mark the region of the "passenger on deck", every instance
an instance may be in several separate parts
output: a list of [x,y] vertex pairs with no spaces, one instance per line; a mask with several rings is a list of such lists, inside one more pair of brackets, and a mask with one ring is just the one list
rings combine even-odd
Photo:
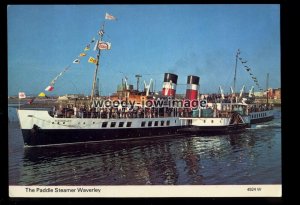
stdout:
[[77,113],[78,111],[76,106],[73,107],[74,112],[74,116],[77,117]]

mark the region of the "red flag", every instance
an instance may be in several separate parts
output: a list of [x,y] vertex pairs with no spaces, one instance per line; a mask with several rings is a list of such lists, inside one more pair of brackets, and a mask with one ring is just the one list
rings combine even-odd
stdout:
[[53,86],[49,86],[44,90],[47,91],[51,91],[55,88]]

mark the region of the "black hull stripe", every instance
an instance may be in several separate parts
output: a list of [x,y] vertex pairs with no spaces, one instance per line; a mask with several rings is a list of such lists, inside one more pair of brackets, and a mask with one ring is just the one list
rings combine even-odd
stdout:
[[65,129],[45,130],[41,129],[33,130],[34,129],[27,130],[23,129],[22,132],[25,146],[48,145],[66,144],[75,143],[93,142],[100,141],[123,140],[131,140],[144,138],[148,138],[180,135],[186,133],[193,133],[206,135],[210,135],[231,133],[244,131],[248,124],[241,124],[243,125],[227,126],[219,126],[213,127],[209,126],[205,127],[196,127],[182,128],[181,126],[175,127],[154,128],[142,129],[144,128],[136,129]]
[[45,145],[54,144],[76,143],[79,142],[102,141],[115,140],[134,139],[138,139],[146,137],[177,134],[180,126],[176,127],[151,128],[145,129],[142,128],[138,129],[46,129],[39,129],[35,130],[31,129],[23,129],[22,132],[25,146]]

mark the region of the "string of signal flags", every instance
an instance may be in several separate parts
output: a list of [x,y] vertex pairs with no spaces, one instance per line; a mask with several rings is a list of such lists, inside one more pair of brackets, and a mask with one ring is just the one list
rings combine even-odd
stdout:
[[248,65],[246,64],[249,62],[241,57],[240,56],[241,52],[240,49],[238,49],[237,54],[237,56],[236,56],[243,66],[244,66],[245,70],[246,70],[253,81],[260,90],[261,91],[263,91],[263,89],[261,88],[257,79],[254,75],[251,70],[251,67]]
[[[45,91],[49,91],[50,92],[54,90],[54,87],[57,80],[67,71],[68,71],[72,64],[80,64],[82,58],[86,57],[88,52],[91,50],[91,46],[94,44],[95,44],[93,49],[94,51],[99,50],[110,50],[111,48],[111,43],[109,42],[97,40],[97,42],[94,36],[91,41],[90,41],[79,55],[75,58],[71,64],[70,64],[59,73],[50,83],[45,89]],[[108,13],[106,13],[104,19],[107,20],[116,20],[118,19],[114,16]],[[89,63],[96,64],[98,63],[97,59],[91,56],[90,56],[87,61]],[[99,32],[98,30],[98,35],[102,36],[104,35],[104,31],[102,28]]]

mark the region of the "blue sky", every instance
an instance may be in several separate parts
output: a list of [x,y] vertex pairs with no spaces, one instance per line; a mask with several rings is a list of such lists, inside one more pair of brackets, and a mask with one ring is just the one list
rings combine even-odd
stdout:
[[[78,56],[93,37],[98,38],[97,34],[107,12],[117,17],[118,21],[106,21],[104,40],[112,43],[112,50],[101,52],[99,76],[101,93],[106,96],[114,92],[124,76],[128,77],[130,84],[136,85],[136,74],[142,75],[142,82],[153,77],[156,92],[161,90],[164,72],[172,72],[179,76],[178,80],[177,93],[185,93],[187,75],[200,75],[200,93],[207,93],[217,92],[220,84],[227,93],[233,84],[236,50],[241,49],[241,56],[247,63],[262,88],[266,88],[266,74],[270,74],[269,86],[275,88],[280,87],[280,5],[264,5],[198,5],[12,5],[7,7],[8,23],[8,95],[15,95],[20,91],[35,95],[43,91],[48,95],[63,95],[69,93],[83,93],[90,96],[95,65],[87,62],[89,56],[96,57],[96,51],[91,50],[87,52],[87,56],[81,59],[81,64],[72,64],[73,60]],[[243,84],[248,91],[254,83],[244,66],[239,61],[237,69],[237,80],[236,91],[240,90]],[[70,69],[61,76],[56,82],[54,91],[49,92],[44,91],[54,77],[71,64]]]

